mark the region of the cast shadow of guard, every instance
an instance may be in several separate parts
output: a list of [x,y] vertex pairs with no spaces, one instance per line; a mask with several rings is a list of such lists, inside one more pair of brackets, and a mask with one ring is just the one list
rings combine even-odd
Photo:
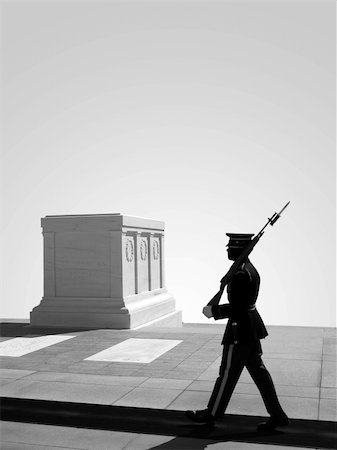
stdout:
[[258,445],[269,445],[287,447],[299,447],[332,449],[336,449],[337,434],[336,423],[331,422],[327,423],[319,423],[318,421],[292,420],[293,425],[284,430],[276,430],[268,432],[256,432],[256,426],[260,418],[255,417],[241,416],[230,415],[227,419],[213,429],[205,425],[199,426],[181,427],[181,432],[171,440],[161,444],[151,447],[151,450],[209,450],[214,446],[214,450],[222,448],[221,444],[225,444],[227,442],[253,444],[258,448]]
[[261,436],[257,442],[256,437],[257,433],[254,431],[243,431],[235,433],[230,433],[228,429],[227,433],[223,428],[221,431],[216,428],[212,429],[206,426],[190,426],[188,431],[188,427],[182,427],[181,434],[164,443],[151,447],[151,450],[161,449],[164,450],[202,450],[207,449],[214,445],[227,442],[259,443],[261,444],[266,442]]
[[71,427],[134,433],[145,435],[156,435],[173,438],[169,441],[152,447],[152,449],[170,449],[181,450],[185,449],[202,450],[213,444],[228,442],[233,442],[315,448],[336,449],[337,430],[335,422],[293,419],[291,425],[284,430],[266,433],[256,432],[256,425],[266,418],[256,416],[226,415],[213,429],[206,425],[196,425],[188,421],[183,411],[165,410],[79,403],[11,398],[2,397],[1,402],[1,419],[9,421],[55,425]]

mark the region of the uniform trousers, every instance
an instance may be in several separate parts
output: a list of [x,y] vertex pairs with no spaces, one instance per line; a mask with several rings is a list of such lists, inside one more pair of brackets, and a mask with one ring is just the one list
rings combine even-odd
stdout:
[[271,417],[276,418],[283,418],[285,414],[279,402],[272,379],[262,360],[262,351],[260,341],[254,341],[250,343],[224,344],[222,359],[219,371],[219,376],[216,381],[214,388],[207,407],[211,414],[216,418],[223,415],[230,400],[232,394],[244,367],[246,367],[248,371],[260,392],[266,408]]

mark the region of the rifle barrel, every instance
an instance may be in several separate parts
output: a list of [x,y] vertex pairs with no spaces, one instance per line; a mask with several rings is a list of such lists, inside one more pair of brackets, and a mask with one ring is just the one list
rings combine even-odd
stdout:
[[226,285],[230,282],[239,266],[241,265],[243,260],[248,257],[251,252],[263,234],[266,227],[270,224],[272,225],[280,218],[281,214],[289,204],[290,202],[289,200],[285,206],[281,209],[279,213],[274,213],[271,218],[268,218],[268,221],[252,240],[236,261],[232,265],[221,281],[221,285],[220,289],[216,295],[211,299],[208,305],[218,304],[220,301],[223,292]]

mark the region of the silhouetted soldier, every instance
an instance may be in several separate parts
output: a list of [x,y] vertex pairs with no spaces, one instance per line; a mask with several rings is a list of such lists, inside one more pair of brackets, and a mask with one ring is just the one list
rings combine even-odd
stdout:
[[[229,318],[222,342],[223,346],[223,354],[218,377],[206,409],[198,411],[187,411],[186,415],[195,422],[213,425],[218,418],[223,416],[237,382],[244,367],[246,367],[260,392],[267,410],[270,415],[269,420],[258,425],[258,430],[272,430],[278,427],[288,425],[289,421],[278,400],[272,379],[262,360],[262,351],[260,340],[266,337],[268,333],[255,305],[259,291],[260,279],[258,272],[247,257],[227,285],[227,294],[229,303],[220,305],[208,305],[203,310],[204,315],[209,318],[213,316],[215,320]],[[231,234],[226,234],[230,238],[227,251],[229,260],[236,261],[245,247],[251,242],[252,234]]]

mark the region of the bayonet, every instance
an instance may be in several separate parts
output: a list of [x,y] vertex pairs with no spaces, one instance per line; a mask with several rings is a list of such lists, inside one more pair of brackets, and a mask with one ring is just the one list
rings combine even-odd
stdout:
[[290,201],[288,201],[285,206],[281,209],[279,213],[274,213],[270,219],[269,217],[267,223],[263,227],[256,235],[240,255],[234,262],[228,271],[225,275],[221,280],[221,285],[220,289],[216,295],[211,299],[208,305],[213,305],[218,304],[220,300],[225,287],[232,279],[237,270],[241,267],[243,263],[247,258],[261,237],[264,233],[265,228],[269,225],[273,226],[280,217],[282,213],[286,208],[289,205]]

